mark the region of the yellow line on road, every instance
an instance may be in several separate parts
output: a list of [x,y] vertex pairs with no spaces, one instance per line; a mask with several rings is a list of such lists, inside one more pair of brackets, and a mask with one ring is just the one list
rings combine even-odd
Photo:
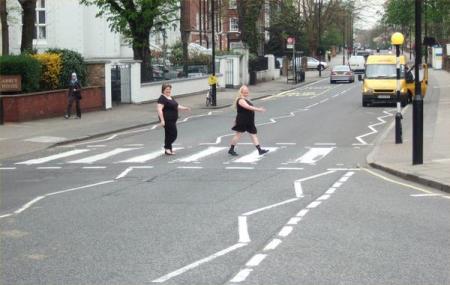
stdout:
[[369,173],[386,181],[393,183],[409,188],[419,191],[429,194],[435,194],[432,192],[419,187],[404,183],[388,178],[382,175],[370,170],[366,168],[363,168],[361,169]]

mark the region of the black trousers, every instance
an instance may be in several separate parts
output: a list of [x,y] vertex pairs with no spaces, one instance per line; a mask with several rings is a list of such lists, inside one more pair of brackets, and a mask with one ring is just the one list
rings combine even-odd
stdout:
[[71,115],[71,111],[74,100],[75,101],[76,109],[76,113],[78,117],[81,117],[80,100],[74,96],[69,96],[67,110],[67,115],[69,116]]
[[165,143],[164,148],[172,150],[172,145],[175,140],[176,140],[177,136],[177,132],[176,121],[165,121],[165,128],[164,126],[165,132]]

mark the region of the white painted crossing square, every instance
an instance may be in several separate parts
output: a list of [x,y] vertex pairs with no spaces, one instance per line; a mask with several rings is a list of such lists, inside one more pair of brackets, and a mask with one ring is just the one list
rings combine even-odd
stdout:
[[295,163],[311,164],[315,164],[326,156],[335,148],[332,147],[328,147],[330,148],[310,148],[306,154],[295,160]]
[[16,164],[33,165],[37,164],[41,164],[59,159],[64,158],[75,155],[90,151],[89,149],[76,149],[74,150],[73,150],[57,154],[45,157],[34,159],[16,163]]
[[[258,151],[256,150],[249,154],[235,160],[232,162],[239,163],[255,163],[263,158],[266,155],[259,155]],[[265,147],[264,149],[270,150],[269,151],[268,153],[272,153],[279,149],[279,147]]]
[[175,162],[185,162],[187,163],[192,162],[196,162],[206,157],[227,149],[227,147],[219,147],[211,146],[206,149],[189,156],[172,161]]
[[135,148],[117,148],[115,149],[110,151],[95,155],[72,161],[69,161],[69,163],[80,164],[88,164],[96,162],[113,156],[122,153],[133,150],[137,149]]
[[[118,163],[145,163],[149,161],[157,158],[164,155],[164,151],[163,150],[159,150],[149,153],[147,153],[143,155],[133,157],[126,160],[121,161]],[[181,148],[175,148],[172,150],[176,151],[184,148],[179,147]]]

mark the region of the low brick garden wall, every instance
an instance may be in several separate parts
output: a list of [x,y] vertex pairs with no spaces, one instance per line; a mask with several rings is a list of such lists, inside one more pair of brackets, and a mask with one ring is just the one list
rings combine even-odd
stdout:
[[[68,100],[68,92],[67,88],[62,90],[57,90],[44,92],[10,95],[2,95],[3,107],[3,122],[20,122],[53,117],[61,117],[65,114]],[[104,91],[103,87],[89,87],[81,89],[82,99],[80,102],[82,113],[85,112],[100,110],[104,109],[105,104]],[[72,113],[75,113],[74,108]]]

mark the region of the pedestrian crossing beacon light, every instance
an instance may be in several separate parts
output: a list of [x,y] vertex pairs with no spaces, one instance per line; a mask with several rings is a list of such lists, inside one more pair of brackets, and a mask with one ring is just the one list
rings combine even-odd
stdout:
[[402,33],[396,32],[391,37],[391,44],[396,47],[396,79],[397,83],[396,92],[396,96],[397,112],[395,118],[395,144],[402,144],[402,128],[401,124],[402,116],[401,111],[400,88],[400,47],[404,42],[404,37]]

